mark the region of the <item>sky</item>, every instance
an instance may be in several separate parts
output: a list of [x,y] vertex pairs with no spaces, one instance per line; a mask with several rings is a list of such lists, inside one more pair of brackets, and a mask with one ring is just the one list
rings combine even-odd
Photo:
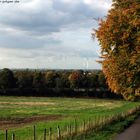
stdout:
[[49,69],[101,69],[101,65],[95,61],[99,59],[100,51],[100,47],[97,39],[93,39],[91,35],[93,28],[98,28],[98,22],[93,19],[100,18],[104,18],[111,7],[111,0],[20,0],[16,4],[15,2],[11,3],[6,2],[2,2],[2,0],[0,2],[0,68],[29,68],[38,69],[42,68]]

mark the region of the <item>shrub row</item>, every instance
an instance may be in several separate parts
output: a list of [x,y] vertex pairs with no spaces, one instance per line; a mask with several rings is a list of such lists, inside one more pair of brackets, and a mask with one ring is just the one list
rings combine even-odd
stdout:
[[100,88],[96,89],[95,88],[93,89],[85,89],[81,88],[77,89],[67,88],[14,88],[10,89],[11,88],[7,89],[0,89],[0,95],[3,96],[33,96],[38,97],[36,96],[49,97],[85,97],[89,98],[87,97],[105,98],[111,98],[120,99],[122,98],[121,95],[117,95],[112,93],[107,89],[102,89],[104,88],[98,89]]

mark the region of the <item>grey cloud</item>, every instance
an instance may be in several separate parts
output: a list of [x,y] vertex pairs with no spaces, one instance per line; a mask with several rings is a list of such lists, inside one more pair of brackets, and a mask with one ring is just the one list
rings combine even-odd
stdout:
[[50,46],[61,44],[61,41],[57,39],[55,39],[52,37],[46,37],[42,39],[43,38],[38,38],[24,34],[20,35],[11,35],[4,33],[2,34],[0,34],[0,47],[11,48],[28,49],[37,48],[41,48],[45,46],[48,47],[46,46]]
[[99,17],[103,17],[105,14],[105,9],[100,9],[97,7],[95,6],[97,5],[93,6],[93,8],[81,1],[80,1],[77,3],[68,3],[70,4],[65,3],[60,0],[61,1],[56,0],[52,0],[54,1],[53,3],[53,7],[55,10],[70,14],[72,16],[69,18],[72,18],[71,21],[72,19],[71,23],[73,20],[74,19],[80,20],[79,19],[84,17],[85,18],[90,19],[88,18]]
[[93,58],[98,57],[97,51],[96,53],[95,50],[91,49],[92,50],[78,50],[77,52],[80,57]]
[[[83,59],[90,59],[93,61],[98,57],[96,52],[98,47],[98,45],[94,43],[90,40],[90,31],[95,25],[97,28],[97,23],[91,21],[93,17],[102,17],[107,13],[107,9],[99,6],[86,4],[80,0],[73,2],[66,3],[61,0],[34,0],[40,3],[35,6],[30,5],[30,6],[26,8],[22,7],[22,8],[14,6],[13,8],[12,6],[2,7],[0,4],[0,62],[1,62],[0,66],[8,66],[12,67],[13,64],[16,67],[20,67],[20,65],[27,67],[35,67],[36,65],[45,66],[48,64],[49,66],[54,68],[63,67],[67,67],[71,68],[82,67],[83,63],[82,64]],[[29,0],[23,0],[25,4]],[[8,63],[12,61],[15,63]],[[66,62],[66,64],[63,63]]]
[[[88,20],[93,18],[94,17],[100,17],[104,16],[105,10],[106,9],[100,9],[95,6],[92,8],[88,5],[80,1],[75,4],[76,3],[70,3],[68,4],[60,0],[52,0],[52,5],[46,5],[48,4],[44,2],[40,3],[41,7],[40,9],[36,9],[35,12],[32,12],[32,11],[28,9],[23,11],[17,8],[17,10],[13,10],[7,9],[5,10],[9,10],[9,12],[5,11],[0,14],[0,23],[9,26],[22,30],[28,31],[31,34],[35,34],[35,35],[39,34],[40,35],[49,34],[53,32],[59,32],[64,26],[73,25],[78,23],[85,22],[85,24]],[[36,11],[38,10],[39,12]],[[4,18],[7,17],[9,18]]]

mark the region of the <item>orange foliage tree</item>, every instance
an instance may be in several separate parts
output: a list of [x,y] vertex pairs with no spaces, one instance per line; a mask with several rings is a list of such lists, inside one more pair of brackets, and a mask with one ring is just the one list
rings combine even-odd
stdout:
[[97,37],[101,47],[102,63],[103,71],[106,77],[108,85],[112,91],[118,94],[122,94],[125,99],[128,100],[135,100],[136,96],[140,96],[140,0],[113,0],[112,8],[111,9],[108,13],[107,17],[103,20],[101,20],[99,24],[99,28],[95,31],[96,37]]
[[79,71],[73,71],[69,76],[68,78],[70,82],[70,87],[72,88],[76,88],[80,87],[80,84],[82,80],[82,73]]

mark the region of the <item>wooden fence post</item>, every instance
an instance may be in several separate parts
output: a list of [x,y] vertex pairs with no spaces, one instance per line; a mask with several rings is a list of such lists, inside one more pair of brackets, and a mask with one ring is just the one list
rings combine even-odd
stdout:
[[69,125],[67,125],[67,135],[69,135]]
[[85,121],[84,119],[83,124],[83,131],[86,131],[86,127],[84,126],[86,126]]
[[34,140],[36,140],[36,129],[35,124],[33,128],[34,130],[33,129],[34,136]]
[[46,140],[46,127],[44,130],[44,140]]
[[5,139],[8,140],[8,130],[6,128],[6,132]]
[[59,125],[57,129],[58,129],[58,139],[60,140],[61,138],[61,133]]
[[50,128],[49,131],[49,139],[52,140],[52,128]]
[[98,118],[99,117],[95,116],[95,132],[97,130],[98,124]]
[[92,129],[91,128],[90,122],[91,124],[90,117],[88,120],[88,130]]
[[76,118],[74,124],[75,130],[75,134],[77,134],[77,125]]
[[72,132],[72,128],[70,123],[69,128],[69,133],[71,137]]
[[12,140],[15,140],[15,134],[13,132],[12,136]]

